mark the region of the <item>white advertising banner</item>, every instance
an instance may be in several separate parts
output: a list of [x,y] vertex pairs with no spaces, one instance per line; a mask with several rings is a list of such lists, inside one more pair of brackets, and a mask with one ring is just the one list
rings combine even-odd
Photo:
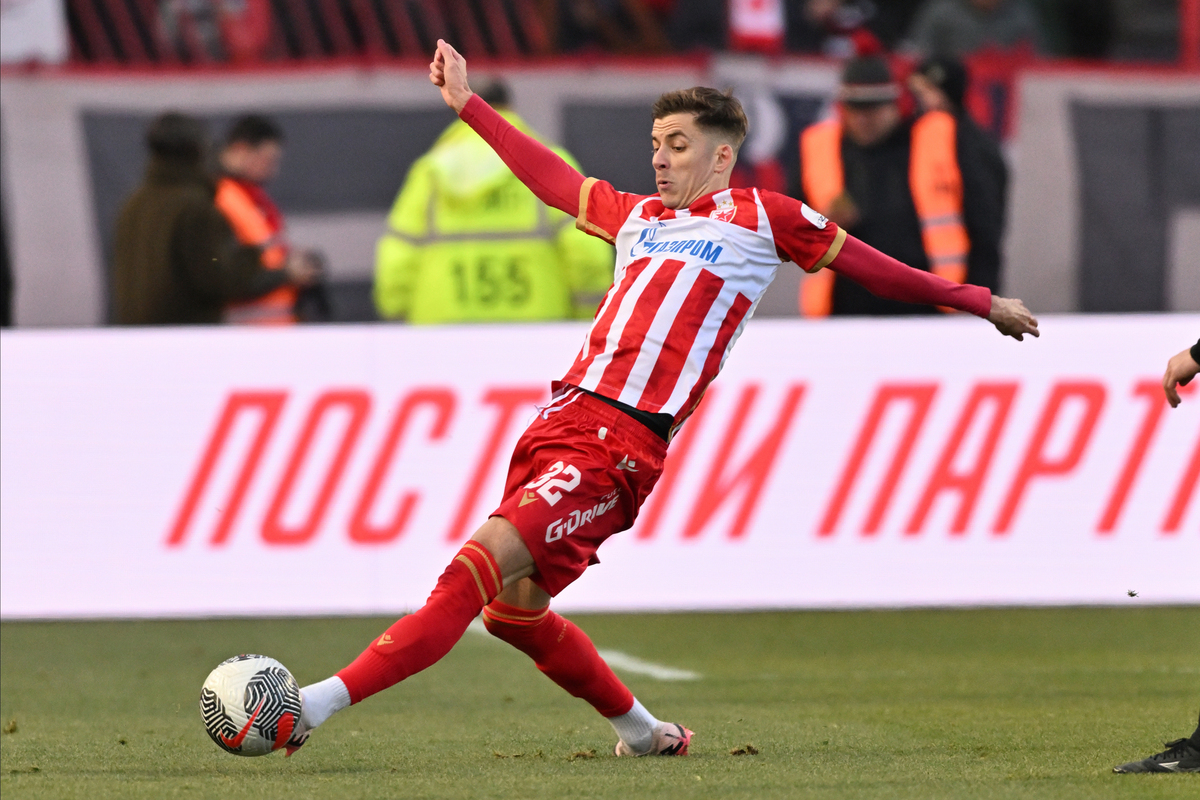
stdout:
[[[672,443],[668,467],[634,528],[606,542],[597,565],[560,595],[560,608],[608,610],[1010,604],[1200,603],[1200,392],[1188,393],[1178,409],[1166,407],[1159,380],[1167,358],[1197,340],[1200,315],[1044,318],[1042,338],[1017,344],[975,318],[752,323],[702,404]],[[499,502],[510,449],[582,342],[582,325],[423,328],[382,325],[274,330],[204,329],[4,332],[0,339],[0,611],[5,619],[58,617],[394,613],[419,606],[460,544]]]

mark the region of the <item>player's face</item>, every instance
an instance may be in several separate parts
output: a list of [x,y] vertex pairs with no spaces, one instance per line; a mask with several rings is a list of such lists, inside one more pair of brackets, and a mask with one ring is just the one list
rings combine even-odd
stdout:
[[652,129],[653,162],[659,194],[665,208],[684,208],[703,195],[728,186],[728,169],[732,165],[733,151],[730,145],[700,129],[693,114],[674,114],[654,121]]

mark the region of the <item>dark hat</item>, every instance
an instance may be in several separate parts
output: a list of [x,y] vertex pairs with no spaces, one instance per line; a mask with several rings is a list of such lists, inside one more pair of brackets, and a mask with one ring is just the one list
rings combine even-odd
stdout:
[[900,88],[894,80],[890,67],[884,58],[877,56],[867,56],[852,59],[845,65],[842,76],[842,86],[838,98],[844,103],[852,105],[875,105],[894,102],[900,97]]
[[943,57],[925,59],[916,69],[916,73],[923,76],[943,92],[954,106],[960,110],[963,106],[963,102],[967,87],[968,79],[966,68],[963,63],[954,59]]

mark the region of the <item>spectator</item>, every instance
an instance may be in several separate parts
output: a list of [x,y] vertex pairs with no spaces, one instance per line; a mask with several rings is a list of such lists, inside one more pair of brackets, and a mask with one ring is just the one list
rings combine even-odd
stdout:
[[[225,144],[218,158],[221,174],[217,182],[215,201],[217,207],[224,215],[241,243],[262,247],[262,266],[270,270],[284,269],[289,262],[304,262],[310,271],[319,272],[321,259],[317,252],[292,250],[286,239],[283,215],[264,188],[278,173],[283,153],[284,134],[278,124],[265,116],[249,115],[236,120],[226,136]],[[230,303],[224,316],[227,322],[246,324],[291,324],[297,321],[296,309],[301,289],[297,284],[287,283],[256,299]]]
[[566,52],[600,49],[621,53],[651,53],[668,51],[670,46],[661,22],[671,13],[674,3],[669,0],[557,0],[548,2],[550,26],[560,50]]
[[186,62],[232,61],[243,62],[258,60],[262,57],[270,39],[272,10],[269,0],[159,0],[159,20],[163,32],[177,54],[183,54]]
[[1103,59],[1109,56],[1114,40],[1117,26],[1115,0],[1060,0],[1059,10],[1065,41],[1065,55],[1074,58]]
[[312,281],[313,273],[305,264],[290,264],[283,270],[266,270],[261,264],[262,248],[239,244],[223,215],[215,208],[213,184],[204,169],[206,136],[202,122],[179,113],[167,113],[153,120],[145,135],[150,156],[145,178],[123,206],[116,224],[112,276],[114,320],[115,324],[190,324],[219,322],[227,301],[262,296],[289,282],[303,284]]
[[827,56],[840,59],[879,54],[885,49],[877,36],[867,26],[876,13],[876,5],[870,0],[792,0],[788,9],[788,49],[793,50],[820,53]]
[[184,53],[190,57],[186,60],[205,61],[224,61],[225,53],[221,35],[221,7],[215,0],[159,0],[159,19],[163,31],[177,53]]
[[786,31],[785,11],[783,0],[728,0],[728,39],[730,49],[737,51],[776,54],[783,50]]
[[668,19],[667,29],[671,44],[677,51],[713,51],[725,49],[727,42],[728,9],[726,0],[689,0],[676,4],[673,12]]
[[963,220],[970,244],[966,282],[987,287],[997,294],[1000,285],[1002,262],[1000,249],[1005,225],[1008,181],[1008,169],[997,142],[977,125],[964,108],[964,99],[968,84],[967,70],[962,63],[952,59],[938,58],[924,61],[909,78],[909,85],[923,110],[945,112],[954,117],[956,156],[962,174],[963,194]]
[[960,59],[975,52],[989,48],[1006,50],[1025,48],[1038,52],[1045,52],[1042,33],[1035,13],[1026,0],[926,0],[917,13],[910,31],[909,47],[924,56],[944,56]]
[[[489,146],[462,121],[455,121],[411,168],[388,218],[389,230],[377,244],[375,298],[381,317],[420,323],[548,320],[591,317],[612,281],[612,250],[607,244],[576,229],[572,218],[541,203],[512,173]],[[507,88],[498,84],[479,93],[519,130],[530,132],[525,123],[509,109]],[[556,152],[575,165],[568,153],[556,148]]]
[[[801,185],[807,203],[861,240],[908,265],[960,283],[965,279],[968,242],[962,219],[962,183],[955,155],[954,118],[942,111],[929,112],[916,120],[903,116],[899,103],[901,92],[885,60],[878,56],[854,59],[844,69],[837,117],[811,126],[800,135]],[[805,276],[801,288],[801,312],[808,316],[844,315],[888,315],[922,313],[910,305],[876,297],[849,280],[836,280],[831,270]]]

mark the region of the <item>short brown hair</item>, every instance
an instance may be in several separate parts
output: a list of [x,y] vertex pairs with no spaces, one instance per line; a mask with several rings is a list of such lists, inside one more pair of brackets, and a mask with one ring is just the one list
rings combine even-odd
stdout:
[[665,93],[658,98],[653,107],[653,118],[657,120],[676,113],[690,113],[695,115],[696,124],[701,128],[729,139],[735,151],[739,148],[747,135],[748,122],[741,103],[732,95],[732,91],[723,92],[707,87],[694,87]]

